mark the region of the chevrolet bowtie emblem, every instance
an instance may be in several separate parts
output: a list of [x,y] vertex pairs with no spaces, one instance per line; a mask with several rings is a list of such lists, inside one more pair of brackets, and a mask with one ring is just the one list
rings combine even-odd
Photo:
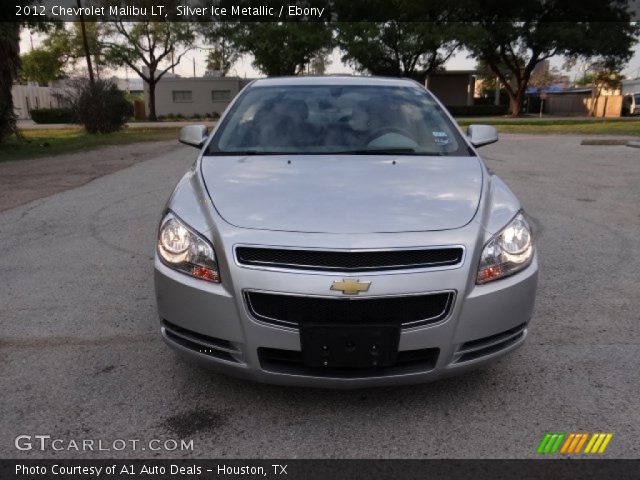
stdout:
[[371,282],[361,282],[357,279],[344,279],[341,281],[334,281],[331,286],[330,290],[340,291],[344,294],[349,295],[356,295],[360,292],[364,292],[368,291],[370,286]]

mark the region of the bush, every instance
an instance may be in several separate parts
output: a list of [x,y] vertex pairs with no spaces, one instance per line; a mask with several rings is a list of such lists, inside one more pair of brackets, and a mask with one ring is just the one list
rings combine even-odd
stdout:
[[32,119],[35,123],[42,124],[65,123],[75,123],[74,111],[70,108],[52,108],[48,109],[33,109],[29,111]]
[[88,133],[109,133],[119,130],[134,113],[132,104],[127,100],[125,92],[118,90],[115,84],[109,81],[97,80],[92,84],[88,80],[83,79],[74,81],[71,88],[66,91],[63,98],[71,107],[74,117],[78,123],[82,124]]
[[448,106],[447,108],[453,116],[488,116],[505,115],[509,112],[509,107],[505,105],[469,105],[467,106]]

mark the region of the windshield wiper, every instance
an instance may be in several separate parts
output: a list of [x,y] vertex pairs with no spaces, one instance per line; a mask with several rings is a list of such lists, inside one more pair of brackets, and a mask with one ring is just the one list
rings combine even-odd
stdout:
[[268,151],[252,150],[241,150],[237,151],[216,151],[208,152],[207,155],[218,156],[239,156],[260,155],[281,155],[287,153],[279,152]]
[[332,152],[326,152],[329,154],[342,154],[365,155],[414,155],[437,156],[443,156],[444,154],[440,152],[417,152],[414,148],[406,147],[400,147],[396,148],[374,148],[351,150]]
[[263,155],[281,155],[285,156],[290,155],[410,155],[433,156],[443,156],[447,154],[440,152],[427,152],[417,151],[413,148],[407,147],[400,147],[396,148],[370,148],[339,151],[312,151],[308,152],[298,151],[272,151],[250,150],[226,151],[211,151],[206,154],[210,156],[240,156]]

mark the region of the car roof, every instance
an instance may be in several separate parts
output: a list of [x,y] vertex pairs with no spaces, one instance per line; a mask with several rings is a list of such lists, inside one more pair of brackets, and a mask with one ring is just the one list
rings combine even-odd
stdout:
[[275,86],[314,86],[351,85],[374,86],[386,86],[413,87],[424,88],[417,82],[413,80],[405,78],[361,76],[338,75],[332,75],[328,76],[300,76],[263,78],[255,80],[251,85],[252,87]]

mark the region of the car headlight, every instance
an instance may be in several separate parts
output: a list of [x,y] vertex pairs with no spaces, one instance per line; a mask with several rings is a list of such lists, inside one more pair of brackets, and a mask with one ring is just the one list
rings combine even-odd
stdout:
[[533,249],[531,228],[523,215],[519,213],[499,232],[485,245],[482,252],[476,280],[476,284],[484,284],[513,274],[525,268],[530,264],[533,257]]
[[176,270],[201,279],[216,283],[220,282],[218,267],[214,251],[209,242],[181,221],[173,213],[169,213],[162,219],[159,230],[157,250],[160,258],[166,265]]

